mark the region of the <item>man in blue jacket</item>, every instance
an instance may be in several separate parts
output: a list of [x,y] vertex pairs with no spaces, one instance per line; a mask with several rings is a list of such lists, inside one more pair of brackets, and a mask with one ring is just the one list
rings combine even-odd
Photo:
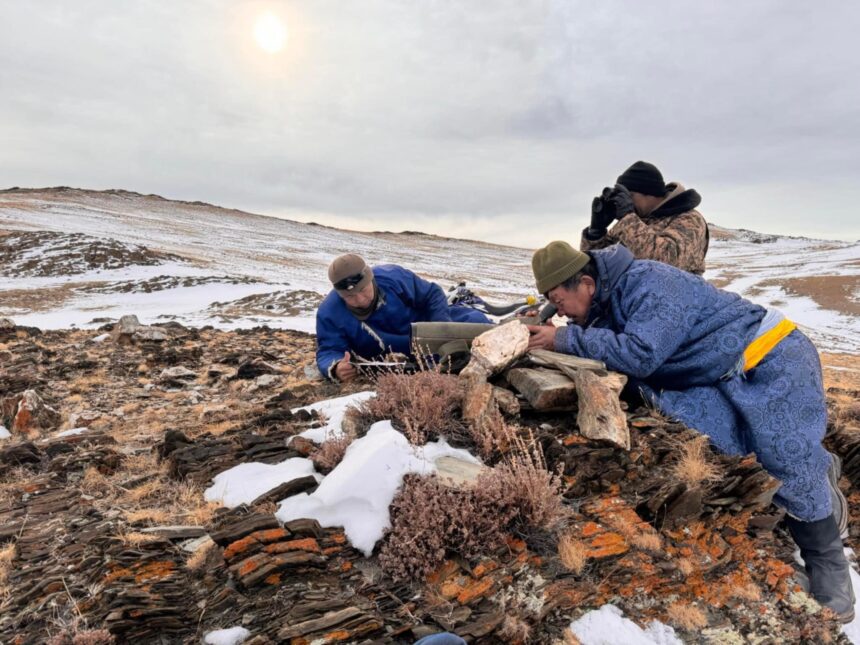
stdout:
[[773,500],[787,510],[786,523],[804,558],[812,595],[823,605],[833,609],[845,623],[854,618],[854,596],[833,502],[837,499],[828,476],[830,457],[821,444],[826,426],[825,400],[819,356],[809,339],[779,312],[758,306],[734,294],[716,288],[701,278],[657,261],[638,260],[621,244],[583,254],[564,242],[555,241],[534,253],[533,268],[538,290],[575,323],[562,327],[533,326],[530,345],[603,361],[611,369],[627,374],[646,399],[667,415],[708,436],[715,447],[726,454],[743,455],[753,451],[766,470],[783,484]]
[[441,287],[423,279],[408,269],[395,265],[382,265],[370,268],[360,256],[352,254],[338,256],[329,266],[328,275],[334,288],[322,302],[317,312],[316,322],[317,342],[317,364],[321,372],[330,379],[345,382],[354,378],[357,372],[353,362],[353,355],[370,360],[391,353],[412,354],[411,339],[411,322],[490,322],[484,314],[474,309],[458,305],[449,306]]

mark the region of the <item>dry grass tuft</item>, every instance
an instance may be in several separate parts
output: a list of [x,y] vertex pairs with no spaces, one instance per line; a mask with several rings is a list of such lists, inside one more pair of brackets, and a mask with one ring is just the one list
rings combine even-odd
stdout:
[[376,383],[377,395],[358,406],[362,415],[373,421],[390,419],[399,427],[410,442],[415,445],[422,445],[441,434],[457,434],[462,432],[462,424],[454,413],[462,404],[463,390],[456,377],[429,370],[412,374],[390,373],[379,376]]
[[746,584],[732,589],[731,595],[736,598],[751,601],[760,601],[762,597],[762,592],[760,587],[752,582]]
[[214,436],[220,436],[236,427],[236,423],[233,421],[222,421],[215,423],[207,424],[201,427],[202,432],[196,433],[191,433],[191,438],[207,433]]
[[120,528],[115,536],[126,546],[135,547],[162,540],[159,536],[132,531],[128,531],[124,528]]
[[199,548],[187,558],[185,564],[188,569],[192,571],[201,571],[205,566],[209,555],[215,546],[214,542],[209,541]]
[[678,560],[678,569],[685,577],[691,575],[695,570],[695,566],[692,560],[685,557]]
[[585,544],[571,533],[566,533],[559,538],[558,547],[558,552],[562,565],[568,570],[575,574],[581,573],[587,560],[587,550]]
[[673,468],[673,473],[675,477],[692,488],[719,480],[721,474],[719,468],[709,460],[711,453],[706,436],[700,436],[685,442],[679,446],[680,456]]
[[504,619],[498,634],[508,643],[524,643],[528,641],[532,630],[530,625],[520,618],[514,615],[507,615]]
[[659,534],[655,533],[646,533],[642,532],[632,536],[629,540],[632,545],[642,550],[654,553],[662,550],[663,545]]
[[561,640],[559,645],[581,645],[580,640],[574,635],[572,631],[568,628],[563,632],[563,636]]
[[91,466],[86,469],[79,485],[79,487],[82,493],[92,496],[105,496],[113,493],[112,485],[109,479],[95,467]]
[[8,578],[12,568],[12,563],[16,554],[16,546],[12,541],[0,547],[0,601],[4,600],[11,595],[11,590],[7,585]]
[[667,613],[669,622],[683,629],[690,630],[695,630],[703,628],[708,624],[706,616],[702,610],[695,606],[690,604],[680,602],[676,602],[667,607]]
[[167,510],[156,508],[145,508],[147,509],[131,510],[124,511],[125,520],[132,524],[139,523],[145,523],[153,525],[165,524],[171,520],[171,515]]

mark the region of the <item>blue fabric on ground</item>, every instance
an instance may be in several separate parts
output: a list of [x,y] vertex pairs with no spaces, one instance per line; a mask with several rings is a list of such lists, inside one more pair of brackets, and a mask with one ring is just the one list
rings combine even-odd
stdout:
[[731,455],[755,452],[762,465],[783,484],[775,499],[798,519],[811,522],[828,516],[831,506],[826,477],[829,458],[821,445],[826,416],[820,364],[814,346],[798,329],[791,333],[752,371],[723,380],[756,333],[766,310],[736,295],[717,289],[699,277],[661,263],[634,260],[628,249],[618,246],[590,252],[598,265],[598,284],[586,328],[571,324],[557,331],[556,350],[606,362],[608,368],[625,373],[662,412],[709,436],[716,448]]
[[460,306],[449,306],[441,287],[421,278],[413,272],[396,265],[383,265],[372,268],[381,296],[381,303],[375,312],[363,322],[352,314],[341,297],[333,290],[325,298],[318,309],[316,319],[317,347],[317,364],[322,374],[331,378],[330,368],[349,351],[366,359],[372,359],[391,352],[396,352],[411,356],[411,323],[416,322],[491,322],[482,312]]
[[447,632],[426,636],[424,637],[414,643],[414,645],[466,645],[466,641],[460,637],[454,634]]

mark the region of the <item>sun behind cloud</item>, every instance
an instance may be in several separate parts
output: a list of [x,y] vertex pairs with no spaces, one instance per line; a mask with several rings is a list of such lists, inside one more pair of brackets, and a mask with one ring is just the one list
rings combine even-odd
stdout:
[[272,13],[268,12],[263,14],[256,20],[253,31],[255,42],[265,51],[271,54],[279,52],[283,47],[287,38],[287,30],[282,20]]

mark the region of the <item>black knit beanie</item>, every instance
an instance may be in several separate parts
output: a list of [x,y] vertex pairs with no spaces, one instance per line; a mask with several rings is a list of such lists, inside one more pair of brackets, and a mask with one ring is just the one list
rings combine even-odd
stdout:
[[638,161],[633,164],[618,177],[617,183],[622,185],[632,192],[638,192],[647,195],[662,197],[666,194],[666,187],[661,172],[652,164],[642,161]]

